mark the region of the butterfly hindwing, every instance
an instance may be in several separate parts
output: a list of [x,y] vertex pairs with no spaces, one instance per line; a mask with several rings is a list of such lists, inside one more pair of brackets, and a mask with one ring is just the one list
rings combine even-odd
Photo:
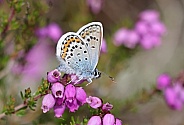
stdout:
[[72,70],[69,72],[72,72],[74,74],[80,74],[86,70],[90,70],[90,60],[89,53],[86,46],[84,42],[78,34],[71,32],[67,32],[69,33],[64,34],[60,39],[57,46],[56,56],[57,56],[61,63],[61,65],[65,65],[65,67],[67,67],[65,72],[67,73],[68,71],[66,70]]
[[100,51],[103,37],[103,28],[101,23],[99,22],[94,22],[90,23],[80,28],[77,33],[83,38],[81,39],[84,39],[85,44],[89,52],[91,68],[92,71],[96,68],[99,58]]

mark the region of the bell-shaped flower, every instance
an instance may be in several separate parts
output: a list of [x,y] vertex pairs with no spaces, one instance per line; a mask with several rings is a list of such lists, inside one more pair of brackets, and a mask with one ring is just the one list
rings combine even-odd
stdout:
[[76,89],[74,85],[70,84],[66,86],[65,89],[65,96],[67,101],[72,102],[75,98],[76,93]]
[[79,106],[79,104],[78,104],[76,99],[71,100],[73,101],[67,100],[65,100],[65,103],[68,108],[69,108],[70,112],[76,112],[74,111],[78,110]]
[[115,125],[122,125],[122,121],[120,119],[116,118],[115,122],[116,120]]
[[47,79],[50,83],[54,83],[60,80],[61,73],[56,69],[48,73],[47,78]]
[[55,105],[54,108],[55,117],[59,118],[63,116],[62,115],[64,112],[66,107],[65,104],[61,104],[63,105]]
[[52,92],[56,99],[57,98],[62,98],[64,94],[64,87],[61,83],[57,82],[58,83],[54,83],[51,88]]
[[92,116],[89,120],[87,124],[88,125],[102,125],[102,122],[100,116]]
[[106,114],[103,118],[103,125],[114,125],[115,123],[115,119],[114,115],[110,114]]
[[102,100],[100,98],[96,97],[88,96],[90,97],[86,98],[86,102],[93,108],[96,109],[102,106]]
[[86,93],[82,87],[76,87],[76,98],[81,104],[82,106],[85,102],[86,104],[86,100],[87,96]]
[[54,107],[55,103],[55,99],[52,94],[49,94],[45,95],[42,101],[42,105],[41,108],[43,111],[43,113],[45,113],[49,111],[50,109]]

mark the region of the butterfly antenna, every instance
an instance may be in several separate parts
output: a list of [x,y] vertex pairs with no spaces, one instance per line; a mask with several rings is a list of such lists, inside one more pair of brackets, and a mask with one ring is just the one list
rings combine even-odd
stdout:
[[110,76],[104,72],[101,71],[101,73],[102,73],[106,76],[114,83],[116,83],[115,78],[111,76]]

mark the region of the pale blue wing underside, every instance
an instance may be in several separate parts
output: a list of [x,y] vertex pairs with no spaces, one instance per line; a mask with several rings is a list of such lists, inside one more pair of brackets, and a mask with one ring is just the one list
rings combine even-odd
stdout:
[[[56,55],[60,62],[60,65],[59,70],[69,74],[76,74],[80,76],[81,75],[88,71],[90,71],[91,68],[90,63],[90,59],[88,50],[86,46],[81,37],[77,34],[72,32],[68,32],[62,36],[58,42],[56,51]],[[85,77],[84,75],[83,77]]]
[[90,23],[80,28],[77,33],[78,34],[81,36],[86,45],[89,52],[90,61],[91,67],[91,71],[94,71],[95,67],[96,68],[99,58],[100,52],[103,36],[103,28],[101,23],[99,22],[94,22]]

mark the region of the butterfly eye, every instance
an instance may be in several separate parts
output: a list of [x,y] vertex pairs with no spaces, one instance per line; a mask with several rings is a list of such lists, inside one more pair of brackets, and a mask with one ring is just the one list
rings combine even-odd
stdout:
[[96,68],[94,72],[94,77],[97,78],[99,78],[101,76],[101,72],[99,72]]

